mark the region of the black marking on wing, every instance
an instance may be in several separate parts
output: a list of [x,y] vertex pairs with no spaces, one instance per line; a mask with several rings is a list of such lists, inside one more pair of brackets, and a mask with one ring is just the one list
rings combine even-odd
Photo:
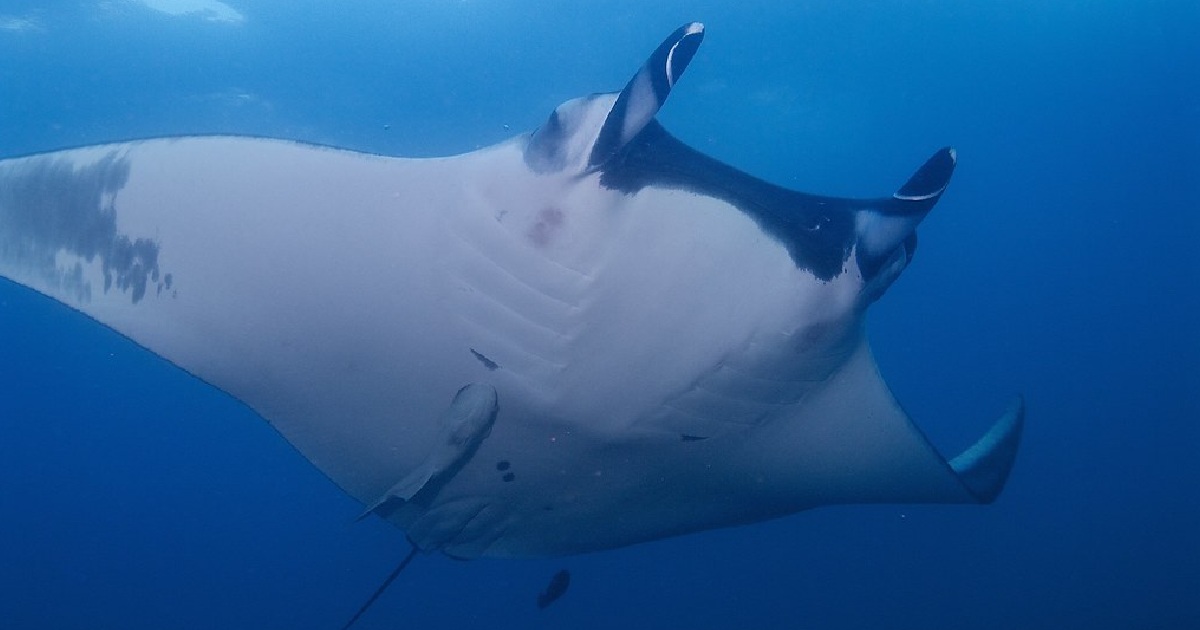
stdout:
[[56,262],[57,252],[64,251],[89,262],[98,257],[103,271],[105,293],[113,287],[130,293],[133,304],[142,300],[150,283],[159,284],[158,243],[148,238],[132,238],[117,231],[114,195],[128,183],[130,161],[114,152],[89,165],[77,168],[70,160],[50,156],[30,158],[0,171],[0,259],[35,270],[49,284],[68,292],[79,301],[90,300],[92,287],[83,277],[81,264],[60,270]]
[[648,186],[684,189],[722,199],[750,215],[762,229],[785,245],[795,264],[823,280],[829,280],[840,273],[855,243],[854,211],[881,203],[871,201],[819,196],[790,190],[753,177],[689,147],[669,134],[657,121],[653,121],[620,152],[602,167],[601,184],[608,188],[632,194]]

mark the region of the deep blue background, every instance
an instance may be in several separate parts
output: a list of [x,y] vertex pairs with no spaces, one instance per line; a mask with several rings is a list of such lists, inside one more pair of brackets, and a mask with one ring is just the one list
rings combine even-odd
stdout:
[[[934,148],[953,143],[961,159],[951,190],[923,226],[915,263],[871,313],[872,337],[883,371],[899,398],[944,452],[963,448],[1021,391],[1030,403],[1025,442],[1007,491],[994,506],[877,506],[826,508],[755,526],[712,532],[581,557],[541,561],[457,561],[421,556],[361,623],[361,627],[784,628],[1200,628],[1200,267],[1200,5],[1190,0],[1122,2],[1058,1],[653,2],[408,1],[228,3],[244,16],[233,22],[162,13],[130,1],[53,3],[0,0],[0,156],[157,135],[222,132],[286,137],[396,155],[438,155],[472,150],[539,125],[558,102],[583,94],[619,89],[665,34],[689,19],[707,22],[706,42],[659,118],[695,147],[776,183],[822,193],[872,195],[892,191]],[[0,628],[338,628],[407,549],[402,533],[376,520],[352,523],[360,509],[247,409],[82,317],[26,290],[0,281]],[[572,589],[562,601],[539,613],[533,597],[561,566],[573,570]]]

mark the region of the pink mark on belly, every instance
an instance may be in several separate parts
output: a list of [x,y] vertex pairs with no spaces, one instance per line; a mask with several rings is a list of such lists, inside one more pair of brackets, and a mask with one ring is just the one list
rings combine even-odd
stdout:
[[551,244],[555,236],[560,230],[564,222],[565,215],[560,209],[551,207],[541,210],[537,216],[537,220],[528,233],[528,238],[535,246],[544,248]]

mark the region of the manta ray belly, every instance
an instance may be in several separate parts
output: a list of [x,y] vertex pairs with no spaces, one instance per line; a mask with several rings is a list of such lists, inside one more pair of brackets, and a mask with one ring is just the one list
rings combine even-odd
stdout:
[[[549,555],[594,550],[747,519],[776,509],[740,501],[715,507],[703,497],[713,491],[735,496],[744,480],[717,474],[731,465],[729,448],[751,430],[782,414],[839,365],[859,337],[853,278],[822,283],[794,266],[786,250],[765,237],[756,224],[721,201],[676,190],[647,189],[635,195],[617,194],[583,180],[559,194],[556,241],[537,239],[545,208],[506,206],[498,211],[456,213],[448,260],[458,287],[449,313],[464,322],[468,343],[497,367],[479,366],[480,376],[497,385],[501,409],[494,428],[474,459],[427,505],[409,505],[392,516],[418,545],[460,555]],[[686,231],[688,238],[664,237]]]

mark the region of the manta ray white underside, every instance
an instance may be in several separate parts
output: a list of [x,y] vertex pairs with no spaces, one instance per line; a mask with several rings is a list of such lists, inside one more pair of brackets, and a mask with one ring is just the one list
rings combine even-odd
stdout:
[[277,140],[225,137],[155,139],[60,151],[0,161],[0,274],[90,316],[250,406],[371,513],[403,527],[416,546],[464,557],[559,555],[620,546],[682,533],[761,520],[821,505],[852,502],[989,502],[1001,490],[1017,449],[1023,408],[1016,402],[975,447],[949,462],[934,450],[893,399],[878,373],[863,332],[864,313],[912,259],[915,227],[942,194],[954,167],[954,153],[943,148],[892,196],[859,200],[816,196],[779,188],[705,157],[672,138],[653,118],[701,42],[702,27],[691,23],[672,33],[622,91],[565,102],[538,131],[490,148],[444,159],[398,159]]

